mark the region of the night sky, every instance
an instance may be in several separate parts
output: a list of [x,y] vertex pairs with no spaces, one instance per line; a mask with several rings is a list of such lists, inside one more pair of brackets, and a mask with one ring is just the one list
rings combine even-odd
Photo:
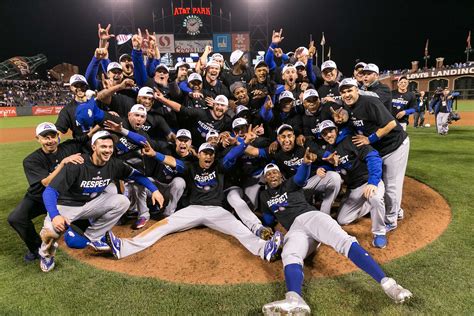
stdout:
[[[269,38],[273,29],[283,28],[284,40],[281,45],[284,51],[292,50],[301,45],[307,46],[311,32],[320,52],[321,31],[325,33],[326,41],[326,53],[329,45],[332,50],[332,58],[348,76],[356,59],[378,64],[381,69],[397,69],[410,68],[411,60],[419,60],[422,66],[426,38],[430,39],[429,52],[431,56],[430,65],[434,65],[435,57],[444,56],[446,65],[465,60],[466,39],[469,30],[474,30],[474,1],[389,1],[295,0],[269,0]],[[97,45],[97,23],[104,25],[112,22],[112,5],[119,5],[110,0],[24,1],[0,0],[1,39],[0,60],[4,60],[14,56],[30,56],[43,52],[48,58],[48,64],[40,68],[40,72],[61,62],[66,62],[78,65],[83,73]],[[213,4],[216,13],[220,6],[226,15],[230,9],[233,19],[233,30],[247,31],[247,0],[220,1],[216,0]],[[154,7],[159,13],[163,5],[169,6],[170,1],[151,0],[134,0],[134,10],[135,23],[137,27],[152,29],[152,17],[151,12]],[[185,6],[189,5],[189,1],[184,0]]]

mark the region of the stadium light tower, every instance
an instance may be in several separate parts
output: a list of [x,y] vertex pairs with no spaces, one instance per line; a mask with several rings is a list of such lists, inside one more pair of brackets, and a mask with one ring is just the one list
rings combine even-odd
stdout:
[[269,36],[268,29],[268,0],[248,0],[248,28],[250,32],[250,50],[256,52],[261,50],[266,51],[268,47],[268,40]]
[[[135,34],[135,27],[133,9],[133,0],[110,0],[109,2],[112,8],[112,20],[113,34],[117,35],[120,34]],[[131,41],[128,41],[126,44],[120,45],[115,44],[115,59],[117,60],[121,54],[125,53],[129,53],[131,50]]]

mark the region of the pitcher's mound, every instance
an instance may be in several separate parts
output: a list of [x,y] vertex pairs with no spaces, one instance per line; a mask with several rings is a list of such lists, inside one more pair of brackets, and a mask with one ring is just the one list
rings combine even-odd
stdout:
[[[163,280],[181,283],[207,284],[263,283],[284,280],[281,261],[268,263],[249,253],[236,239],[206,228],[196,228],[185,232],[177,233],[165,237],[146,250],[121,260],[116,260],[111,256],[98,255],[89,250],[75,250],[62,246],[72,256],[98,268],[138,276],[154,277]],[[388,234],[388,246],[384,249],[376,249],[371,246],[372,237],[369,218],[364,218],[356,223],[343,227],[348,233],[356,236],[361,245],[370,252],[379,263],[384,263],[412,252],[423,247],[440,236],[447,227],[451,218],[450,208],[444,199],[437,193],[427,186],[410,178],[405,178],[403,202],[402,206],[405,212],[405,218],[399,222],[398,228]],[[305,278],[333,276],[358,270],[349,260],[323,244],[313,256],[305,260]],[[130,237],[143,231],[133,231],[127,226],[113,228],[115,234],[121,237]],[[154,225],[152,220],[146,227]]]

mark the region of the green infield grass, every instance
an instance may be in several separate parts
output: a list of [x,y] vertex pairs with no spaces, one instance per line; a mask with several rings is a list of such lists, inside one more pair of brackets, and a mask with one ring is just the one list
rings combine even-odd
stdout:
[[[0,241],[0,313],[5,315],[84,314],[111,314],[188,315],[192,314],[213,315],[233,314],[238,315],[257,315],[265,303],[283,298],[285,291],[284,281],[265,285],[201,286],[171,283],[149,278],[132,277],[122,274],[99,270],[77,261],[59,249],[56,268],[49,273],[41,272],[37,262],[28,265],[22,261],[26,248],[6,221],[8,214],[22,198],[27,187],[22,167],[23,158],[38,147],[34,140],[13,144],[0,144],[0,158],[2,162],[0,221]],[[443,137],[436,134],[434,128],[410,129],[411,147],[407,174],[429,185],[445,197],[452,209],[453,217],[448,229],[439,239],[416,252],[383,265],[384,271],[414,293],[414,299],[405,305],[396,305],[384,294],[379,285],[363,272],[356,272],[341,276],[305,281],[304,296],[315,315],[361,315],[370,314],[393,315],[411,314],[442,315],[474,315],[473,301],[474,259],[474,207],[471,199],[474,195],[474,127],[453,127],[448,136]],[[48,117],[17,118],[15,124],[23,126],[34,126]],[[13,127],[8,120],[0,119],[0,127]],[[42,217],[35,220],[38,230],[41,226]]]

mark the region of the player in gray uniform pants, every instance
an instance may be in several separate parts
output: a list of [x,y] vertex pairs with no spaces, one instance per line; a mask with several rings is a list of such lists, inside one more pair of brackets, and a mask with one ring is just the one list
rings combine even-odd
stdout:
[[350,122],[357,133],[353,138],[353,143],[357,146],[370,145],[378,151],[383,161],[383,180],[385,187],[385,194],[384,198],[386,207],[385,222],[387,225],[387,231],[394,230],[397,226],[397,220],[401,212],[401,204],[404,178],[407,164],[410,144],[409,137],[400,125],[378,99],[374,97],[359,94],[356,80],[351,78],[346,78],[341,82],[339,87],[343,101],[348,107],[350,115]]
[[318,242],[328,245],[351,260],[354,264],[367,273],[380,284],[385,293],[397,303],[401,303],[413,296],[411,292],[398,285],[394,279],[387,277],[380,267],[367,252],[358,243],[355,237],[348,235],[328,214],[318,211],[306,201],[302,189],[309,176],[311,163],[316,160],[316,156],[307,149],[304,158],[303,163],[299,166],[296,174],[284,182],[278,167],[274,164],[267,165],[264,172],[268,188],[260,194],[262,210],[265,214],[267,219],[274,218],[289,232],[285,235],[282,256],[286,286],[288,291],[284,300],[269,303],[263,306],[262,310],[265,315],[309,315],[311,310],[302,297],[303,271],[304,259],[314,251]]
[[104,234],[113,227],[128,208],[130,203],[125,196],[117,194],[115,190],[111,189],[114,180],[129,178],[139,182],[153,192],[152,199],[153,203],[163,204],[163,197],[156,187],[145,177],[119,159],[112,158],[114,147],[113,135],[106,131],[99,131],[92,136],[91,142],[93,151],[92,156],[83,155],[84,165],[66,165],[52,181],[43,193],[43,198],[48,214],[45,218],[43,227],[41,231],[42,244],[39,251],[40,259],[40,267],[44,272],[48,272],[54,268],[55,264],[54,258],[57,247],[57,240],[71,222],[80,219],[89,219],[92,224],[85,230],[84,234],[90,241],[89,245],[97,251],[110,251],[110,247],[103,241]]
[[237,148],[230,151],[224,158],[222,164],[215,161],[215,148],[208,143],[203,143],[198,149],[198,157],[199,161],[185,164],[181,161],[169,156],[157,157],[158,161],[162,159],[165,163],[174,167],[185,176],[189,193],[189,199],[190,205],[171,215],[133,238],[117,238],[110,230],[106,235],[107,244],[111,247],[115,258],[120,259],[131,255],[149,247],[165,236],[174,232],[183,231],[202,225],[234,237],[249,251],[265,260],[271,261],[275,259],[279,251],[282,241],[282,235],[278,232],[268,241],[264,241],[253,234],[243,223],[239,221],[229,212],[222,207],[224,196],[223,188],[224,184],[224,172],[227,164],[242,148]]

